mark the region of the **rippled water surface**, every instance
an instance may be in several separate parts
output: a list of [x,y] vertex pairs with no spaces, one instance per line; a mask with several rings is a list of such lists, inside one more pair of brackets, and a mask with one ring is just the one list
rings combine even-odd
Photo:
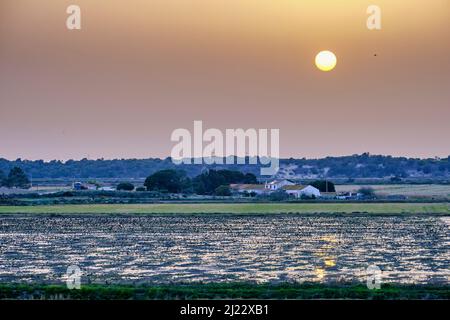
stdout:
[[450,217],[420,217],[416,216],[386,217],[349,216],[345,217],[304,216],[296,215],[238,216],[55,216],[17,216],[0,216],[0,282],[35,281],[57,282],[62,280],[69,265],[79,265],[83,273],[82,282],[146,282],[205,281],[316,281],[323,282],[346,281],[365,281],[366,269],[369,265],[377,265],[383,272],[382,277],[385,282],[410,283],[433,283],[448,284],[450,280]]

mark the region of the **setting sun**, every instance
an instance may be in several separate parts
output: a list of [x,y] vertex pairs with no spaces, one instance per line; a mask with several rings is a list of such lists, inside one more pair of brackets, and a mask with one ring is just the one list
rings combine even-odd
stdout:
[[334,53],[330,51],[322,51],[317,54],[315,59],[315,63],[318,69],[322,71],[330,71],[335,68],[337,61],[337,59]]

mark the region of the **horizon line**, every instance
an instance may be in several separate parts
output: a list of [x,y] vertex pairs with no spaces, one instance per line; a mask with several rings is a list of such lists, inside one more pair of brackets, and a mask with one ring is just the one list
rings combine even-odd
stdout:
[[[213,158],[217,159],[236,158],[244,159],[257,158],[257,159],[264,158],[284,160],[320,160],[328,158],[341,158],[358,156],[360,157],[366,155],[372,157],[382,157],[401,158],[421,160],[439,160],[446,159],[450,158],[450,154],[446,157],[435,156],[425,157],[397,156],[386,154],[372,154],[368,152],[365,152],[360,154],[356,153],[355,154],[339,155],[331,155],[320,157],[282,157],[277,158],[273,157],[247,156],[243,157],[239,157],[235,155],[231,155],[223,157],[205,157],[201,159],[209,159]],[[43,161],[44,163],[57,162],[61,162],[65,163],[71,161],[111,161],[140,160],[160,160],[164,161],[171,158],[171,155],[164,158],[160,157],[132,158],[102,158],[89,158],[87,157],[75,159],[74,158],[66,159],[31,159],[23,158],[19,157],[15,159],[9,159],[4,157],[0,157],[0,161],[5,160],[9,162],[15,162],[19,161],[24,162],[32,162]],[[191,158],[182,158],[192,160],[197,159],[193,157]],[[192,165],[196,165],[193,162]],[[223,165],[227,165],[225,162]]]

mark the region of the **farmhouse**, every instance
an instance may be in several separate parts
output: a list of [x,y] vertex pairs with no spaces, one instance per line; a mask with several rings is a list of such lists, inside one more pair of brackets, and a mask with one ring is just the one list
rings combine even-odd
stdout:
[[289,195],[293,195],[297,198],[299,198],[303,196],[312,197],[320,197],[321,195],[320,190],[310,185],[287,185],[281,188],[286,191]]
[[278,179],[270,182],[266,182],[264,186],[266,190],[275,191],[286,186],[294,186],[295,184],[295,183],[289,180],[285,179]]
[[304,196],[311,197],[320,197],[321,195],[320,190],[310,185],[298,185],[291,181],[286,179],[278,179],[262,184],[231,184],[230,187],[231,190],[238,193],[253,193],[258,195],[265,194],[269,194],[279,190],[283,190],[290,195],[292,195],[297,198]]

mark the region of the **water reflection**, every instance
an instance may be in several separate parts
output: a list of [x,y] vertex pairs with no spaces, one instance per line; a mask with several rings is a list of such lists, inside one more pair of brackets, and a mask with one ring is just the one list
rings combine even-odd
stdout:
[[376,264],[382,269],[384,281],[406,283],[448,283],[450,279],[449,265],[450,259],[449,217],[371,217],[355,216],[337,217],[288,215],[270,216],[143,216],[63,216],[59,217],[43,216],[0,216],[0,281],[60,281],[68,265],[77,264],[83,269],[84,281],[89,282],[119,281],[123,282],[218,281],[316,281],[320,282],[365,281],[365,271],[368,265]]
[[[316,267],[315,271],[317,278],[317,280],[322,281],[326,275],[327,269],[335,267],[336,265],[338,247],[342,240],[338,240],[337,236],[333,234],[329,234],[321,237],[316,245],[318,245],[317,252],[314,253],[317,258]],[[339,238],[342,236],[339,234]]]

